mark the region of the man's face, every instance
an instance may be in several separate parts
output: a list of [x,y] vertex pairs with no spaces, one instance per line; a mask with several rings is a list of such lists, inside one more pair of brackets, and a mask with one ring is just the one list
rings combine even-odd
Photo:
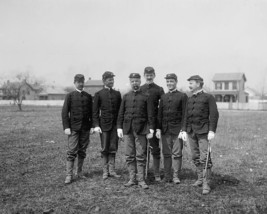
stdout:
[[105,79],[103,82],[106,87],[112,88],[114,84],[114,78],[112,77]]
[[190,91],[194,93],[196,91],[200,88],[200,83],[199,83],[195,80],[190,80],[189,83],[189,87]]
[[139,89],[141,84],[141,80],[138,78],[130,78],[130,83],[132,90],[138,90]]
[[84,86],[84,81],[75,81],[74,83],[75,87],[79,90],[83,90]]
[[166,82],[168,90],[170,90],[170,91],[175,89],[177,85],[177,81],[174,79],[166,79]]
[[154,82],[155,74],[153,73],[149,74],[151,73],[147,74],[149,73],[145,73],[144,76],[144,77],[146,81],[146,83],[150,84]]

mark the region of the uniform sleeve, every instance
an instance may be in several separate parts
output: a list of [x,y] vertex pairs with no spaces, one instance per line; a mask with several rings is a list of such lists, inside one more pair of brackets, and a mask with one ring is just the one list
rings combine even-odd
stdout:
[[157,116],[157,120],[156,129],[162,129],[162,125],[163,111],[163,103],[162,96],[159,102],[159,107]]
[[160,91],[160,97],[164,94],[165,94],[164,90],[161,86]]
[[99,111],[100,103],[100,98],[99,93],[95,93],[94,99],[93,102],[93,127],[97,127],[101,126],[98,124],[100,124],[99,119],[99,115],[100,109]]
[[187,102],[188,98],[186,94],[184,92],[182,99],[182,123],[181,121],[182,126],[181,130],[184,131],[185,131],[186,127],[186,122],[185,124],[186,118],[186,110]]
[[209,126],[209,131],[211,131],[216,132],[218,120],[219,118],[219,113],[217,107],[217,105],[215,99],[212,95],[210,95],[209,100],[209,123],[210,121]]
[[183,121],[182,124],[182,131],[185,131],[186,133],[187,121],[188,123],[187,118],[188,104],[188,98],[186,94],[187,99],[186,97],[186,101],[187,100],[185,105],[183,118],[182,121]]
[[90,109],[89,113],[90,115],[89,114],[90,127],[92,127],[93,117],[93,99],[91,95],[89,95],[89,109]]
[[122,101],[121,94],[122,93],[118,92],[118,109],[119,109]]
[[124,96],[121,103],[118,115],[117,122],[117,127],[118,129],[122,129],[123,125],[124,118],[125,108],[125,104],[126,96]]
[[70,100],[71,102],[70,98],[71,98],[70,94],[67,94],[65,98],[64,103],[63,105],[61,114],[62,118],[63,130],[68,129],[66,128],[70,128]]
[[155,125],[156,120],[155,119],[156,117],[155,112],[153,106],[153,101],[150,97],[149,95],[147,98],[147,109],[148,119],[148,123],[149,129],[153,129],[153,131],[156,127],[156,123]]

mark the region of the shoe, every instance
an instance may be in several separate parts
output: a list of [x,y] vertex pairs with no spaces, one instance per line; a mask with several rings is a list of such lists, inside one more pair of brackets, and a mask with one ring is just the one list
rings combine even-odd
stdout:
[[156,176],[155,179],[156,182],[161,182],[161,177],[160,176]]
[[146,181],[140,181],[139,183],[138,181],[138,185],[142,188],[145,189],[149,189],[148,185],[144,182]]
[[164,178],[160,181],[163,183],[172,183],[172,179],[166,178]]
[[123,185],[126,187],[128,187],[136,185],[136,182],[131,180],[130,180],[125,184]]
[[65,184],[70,184],[72,181],[72,176],[68,175],[67,177],[66,175]]
[[176,178],[173,178],[173,182],[176,184],[180,184],[181,182],[179,178],[178,177],[174,177]]
[[103,173],[103,180],[109,179],[108,178],[108,173]]
[[121,176],[122,175],[118,175],[115,171],[110,171],[109,174],[109,176],[117,178],[120,178]]

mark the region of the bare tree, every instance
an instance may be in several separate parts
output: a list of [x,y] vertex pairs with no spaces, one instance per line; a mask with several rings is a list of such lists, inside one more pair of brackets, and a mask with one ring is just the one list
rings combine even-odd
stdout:
[[25,88],[26,89],[34,91],[36,93],[38,93],[42,91],[42,81],[38,80],[32,76],[27,72],[17,74],[15,79],[16,80],[12,81],[7,80],[2,86],[3,92],[5,99],[12,99],[14,102],[18,107],[21,112],[22,109],[22,103],[25,98],[26,92]]

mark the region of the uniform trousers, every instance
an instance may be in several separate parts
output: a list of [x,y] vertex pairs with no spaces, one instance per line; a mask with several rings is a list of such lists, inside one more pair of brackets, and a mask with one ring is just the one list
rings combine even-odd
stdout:
[[89,144],[89,130],[82,130],[80,131],[71,131],[71,133],[72,134],[68,135],[68,141],[67,160],[70,161],[74,161],[77,155],[78,155],[78,158],[83,159],[86,157],[86,150]]
[[165,158],[172,157],[175,159],[180,158],[182,157],[183,141],[177,137],[179,136],[177,135],[169,134],[166,134],[162,135],[162,149],[163,155]]
[[[189,143],[191,151],[193,163],[194,163],[196,167],[200,167],[204,169],[205,167],[207,156],[208,148],[208,144],[207,133],[205,134],[197,134],[193,132],[190,132],[188,135]],[[207,168],[211,168],[212,167],[212,163],[211,158],[209,155],[208,166]]]
[[110,131],[104,131],[100,134],[101,144],[101,152],[103,155],[114,154],[117,152],[118,148],[118,142],[117,129],[115,125]]

